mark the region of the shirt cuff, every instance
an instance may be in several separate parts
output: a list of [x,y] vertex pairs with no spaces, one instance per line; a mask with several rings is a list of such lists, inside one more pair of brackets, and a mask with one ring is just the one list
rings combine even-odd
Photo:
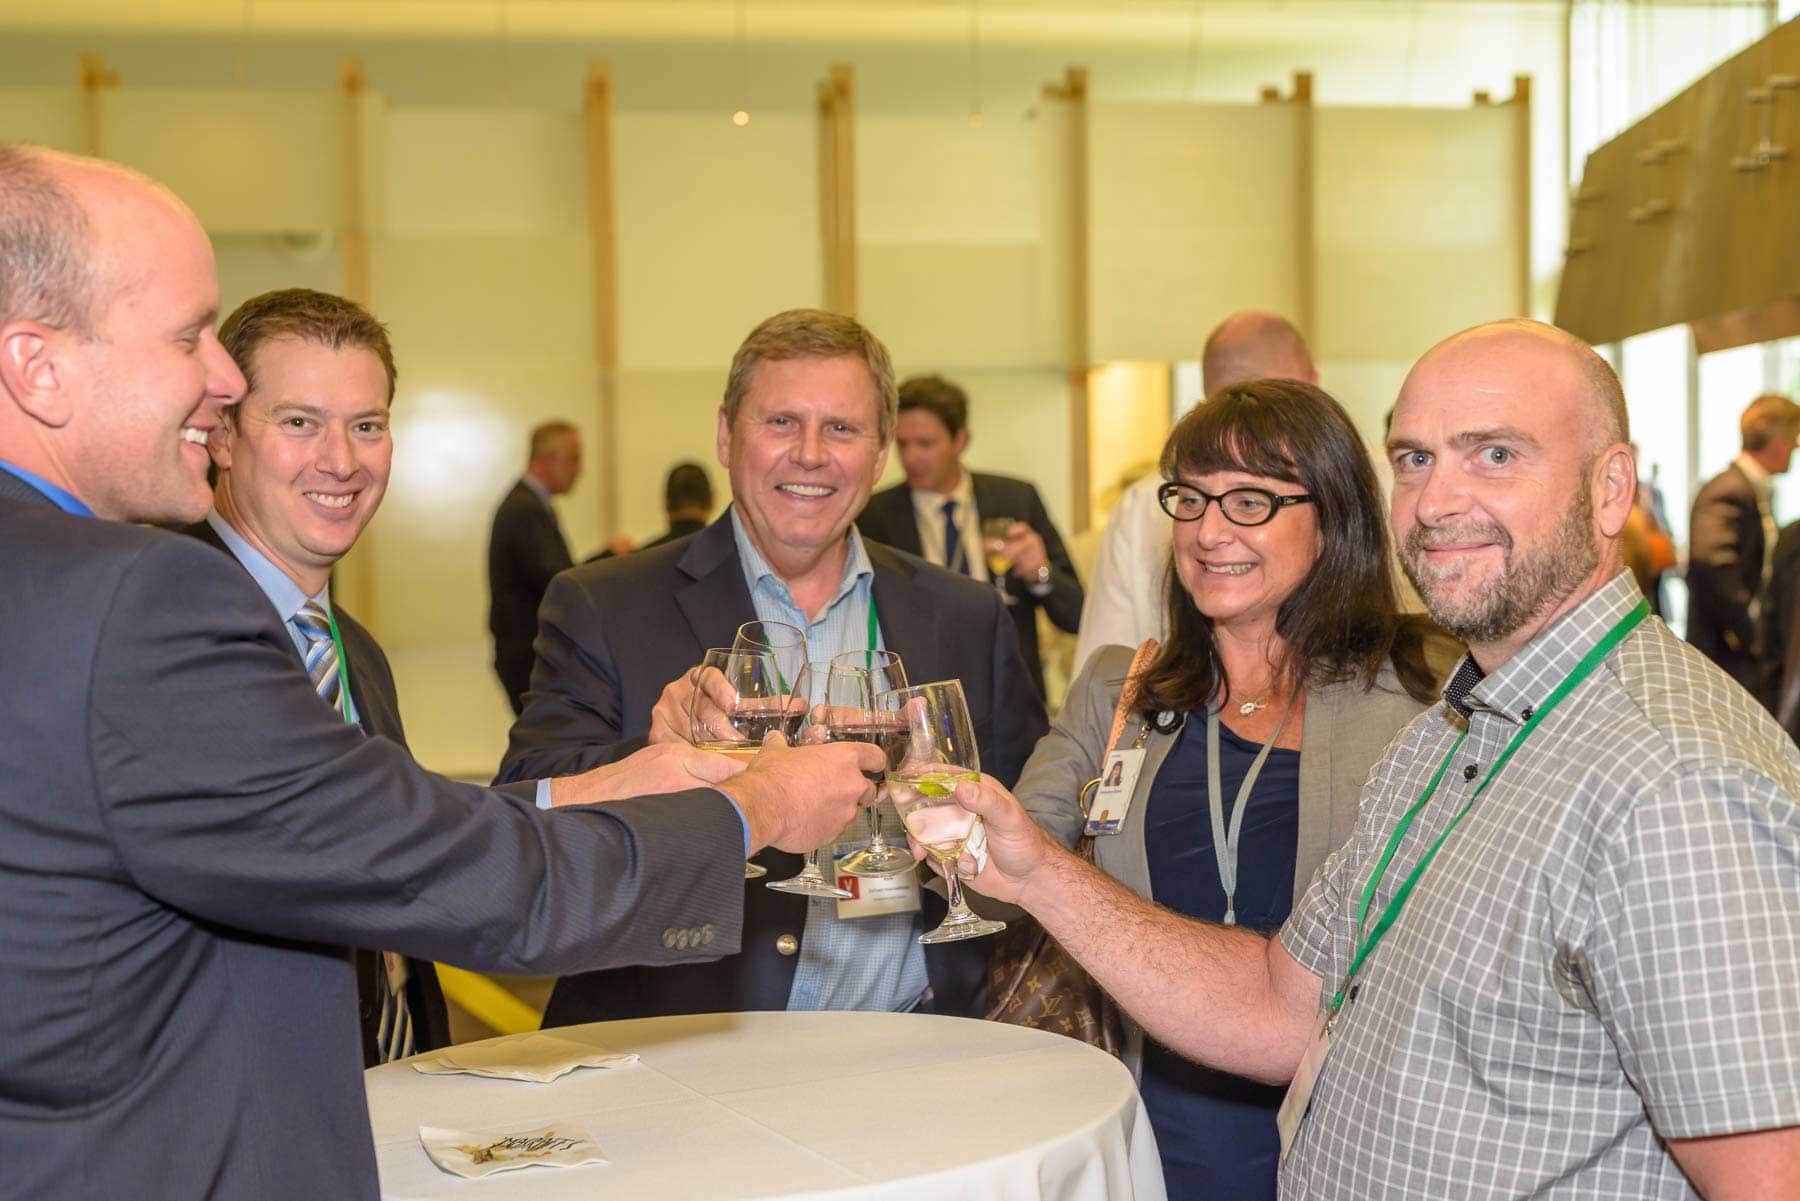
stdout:
[[546,810],[552,808],[551,789],[551,781],[547,778],[536,781],[536,804],[539,809]]
[[743,833],[744,856],[748,859],[750,852],[750,828],[746,817],[738,803],[727,793],[722,790],[714,789],[718,794],[729,802],[739,818]]

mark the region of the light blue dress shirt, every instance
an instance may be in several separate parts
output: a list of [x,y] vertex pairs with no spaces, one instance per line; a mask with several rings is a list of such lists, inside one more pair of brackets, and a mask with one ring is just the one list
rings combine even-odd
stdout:
[[[304,660],[310,641],[295,623],[294,618],[308,601],[316,602],[328,613],[332,612],[328,584],[315,595],[309,597],[298,585],[214,510],[208,512],[206,521],[249,573],[280,616],[298,654]],[[352,664],[340,661],[339,670],[346,717],[350,722],[360,723],[349,684]]]
[[61,510],[72,515],[87,517],[96,516],[90,508],[71,493],[16,465],[0,460],[0,470],[6,471],[41,493]]
[[[845,921],[837,920],[834,899],[809,898],[801,951],[787,1005],[788,1010],[908,1011],[916,1006],[929,984],[922,947],[915,941],[923,926],[919,913],[887,914]],[[835,594],[815,621],[800,609],[787,585],[754,547],[735,508],[730,512],[734,537],[757,619],[787,623],[804,630],[811,660],[821,664],[840,652],[868,650],[869,609],[872,601],[872,568],[857,530],[850,530],[844,575]],[[813,679],[814,702],[823,700],[824,678]],[[878,629],[875,649],[885,649]]]

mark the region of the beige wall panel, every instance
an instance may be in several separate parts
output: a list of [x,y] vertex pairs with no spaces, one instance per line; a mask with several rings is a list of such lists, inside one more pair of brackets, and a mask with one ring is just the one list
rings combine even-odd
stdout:
[[272,234],[268,235],[212,234],[221,291],[221,319],[250,297],[278,288],[307,287],[337,293],[342,287],[342,261],[337,240],[328,234]]
[[[812,115],[756,114],[748,127],[735,127],[723,113],[619,113],[614,120],[619,270],[620,362],[626,369],[724,370],[742,337],[762,318],[786,308],[819,305],[822,273],[817,211],[817,130]],[[625,421],[633,419],[629,403],[620,410]]]
[[1315,353],[1322,359],[1410,361],[1443,336],[1482,321],[1524,314],[1526,301],[1518,289],[1518,266],[1528,231],[1517,224],[1513,204],[1517,164],[1516,113],[1508,107],[1477,107],[1466,110],[1323,108],[1315,111],[1315,230],[1318,257]]
[[1385,416],[1396,402],[1400,387],[1414,360],[1380,360],[1321,358],[1315,362],[1320,376],[1320,385],[1342,404],[1353,420],[1365,443],[1377,448],[1385,444]]
[[586,130],[580,114],[541,111],[401,108],[389,111],[385,122],[384,201],[378,219],[382,226],[412,233],[511,233],[523,236],[586,233]]
[[1054,365],[1034,320],[1040,284],[1038,247],[1028,245],[908,243],[859,245],[860,318],[887,343],[900,378],[917,372],[921,363],[942,364],[945,371],[967,367],[1010,368]]
[[168,185],[188,203],[208,229],[217,232],[331,230],[339,225],[340,99],[336,92],[319,93],[127,89],[101,93],[102,151],[107,157],[137,168]]
[[37,145],[73,152],[84,152],[82,96],[75,88],[0,88],[0,140],[29,142]]
[[[1075,284],[1078,261],[1085,248],[1077,248],[1072,230],[1079,199],[1073,161],[1075,145],[1071,127],[1076,118],[1076,106],[1066,101],[1046,98],[1039,103],[1033,124],[1038,174],[1035,182],[1039,231],[1038,286],[1032,318],[1043,363],[1068,364],[1085,361],[1084,350],[1077,346]],[[1063,408],[1067,409],[1067,382],[1065,378]]]
[[860,241],[875,243],[914,241],[950,243],[1035,242],[1042,235],[1039,186],[1041,144],[1035,122],[1002,115],[974,126],[964,116],[941,114],[917,115],[872,114],[857,117],[857,227]]
[[640,540],[666,529],[662,489],[668,469],[677,461],[692,460],[705,467],[712,478],[718,506],[721,510],[729,497],[727,474],[716,458],[716,416],[724,387],[728,357],[711,369],[688,371],[623,371],[618,380],[621,443],[619,457],[622,532]]
[[[374,239],[372,272],[376,312],[392,326],[403,378],[409,362],[483,360],[554,361],[592,366],[593,326],[586,232],[536,237],[495,235],[415,236],[389,232]],[[556,398],[562,408],[592,408],[592,396]]]
[[1090,115],[1090,345],[1092,361],[1133,360],[1165,362],[1196,357],[1208,328],[1234,309],[1257,306],[1290,313],[1295,308],[1296,152],[1297,112],[1290,106],[1253,107],[1093,106]]

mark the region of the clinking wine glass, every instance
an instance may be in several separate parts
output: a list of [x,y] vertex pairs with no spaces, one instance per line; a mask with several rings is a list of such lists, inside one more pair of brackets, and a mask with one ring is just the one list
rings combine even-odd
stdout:
[[[773,660],[777,676],[780,680],[792,682],[808,663],[808,651],[804,631],[788,623],[754,620],[739,625],[734,638],[733,651],[765,654]],[[767,869],[754,862],[746,862],[745,879],[751,879],[767,875]]]
[[949,889],[949,910],[940,926],[919,936],[920,943],[941,943],[994,934],[1005,929],[1005,922],[980,918],[965,904],[956,865],[979,828],[979,817],[958,805],[955,794],[958,783],[980,781],[980,765],[973,725],[959,680],[930,683],[883,693],[877,702],[882,710],[899,714],[908,728],[908,742],[901,765],[887,772],[888,794],[913,840],[922,845],[941,867]]
[[[766,884],[771,890],[813,897],[847,899],[853,896],[851,892],[836,885],[835,878],[827,878],[819,866],[819,848],[814,848],[804,854],[802,870],[794,876]],[[827,739],[823,724],[824,716],[822,708],[809,714],[807,730],[801,740],[810,743]],[[829,672],[829,663],[809,664],[806,670],[809,682],[825,678]]]
[[[905,688],[908,683],[900,655],[890,651],[843,651],[829,662],[824,707],[825,728],[830,741],[863,741],[879,746],[887,757],[886,770],[898,769],[904,762],[908,738],[907,726],[900,712],[879,709],[877,699],[883,692]],[[868,843],[836,862],[839,870],[858,876],[887,876],[912,868],[913,858],[905,848],[888,845],[881,828],[880,792],[867,810],[870,832]],[[886,771],[866,774],[881,788]]]
[[[782,672],[771,655],[716,647],[706,651],[694,678],[694,689],[690,712],[690,740],[696,747],[746,760],[755,757],[768,733],[779,731],[792,744],[805,718],[810,676],[804,665],[797,677]],[[745,879],[765,875],[767,869],[747,861]]]
[[1007,588],[1007,579],[1014,562],[1007,550],[1007,534],[1015,520],[1007,517],[994,517],[981,520],[981,536],[985,560],[991,581],[999,592],[1004,603],[1011,605],[1017,603]]

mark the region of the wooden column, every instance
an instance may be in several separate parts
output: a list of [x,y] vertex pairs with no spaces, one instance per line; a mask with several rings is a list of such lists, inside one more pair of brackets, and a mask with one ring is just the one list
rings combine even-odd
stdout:
[[1262,102],[1294,106],[1296,113],[1296,212],[1298,224],[1295,233],[1296,263],[1296,311],[1291,318],[1307,339],[1317,345],[1317,249],[1316,245],[1315,134],[1312,72],[1299,71],[1294,74],[1292,95],[1284,96],[1274,87],[1262,89]]
[[1071,453],[1072,532],[1080,534],[1093,525],[1092,492],[1090,374],[1092,370],[1089,311],[1089,244],[1088,72],[1085,68],[1068,67],[1063,82],[1044,85],[1043,98],[1069,105],[1069,176],[1067,182],[1070,215],[1068,232],[1070,261],[1069,362],[1068,370]]
[[104,56],[96,53],[84,53],[79,58],[78,84],[82,100],[82,151],[94,157],[104,157],[104,134],[103,93],[117,90],[120,85],[120,77],[117,71],[107,66]]
[[1517,316],[1530,316],[1533,312],[1532,261],[1532,78],[1521,74],[1514,77],[1514,93],[1506,103],[1514,111],[1515,123],[1516,168],[1514,182],[1515,219],[1519,233],[1518,260],[1516,269],[1519,304]]
[[[367,144],[365,106],[367,79],[361,59],[347,57],[340,60],[338,78],[340,96],[338,149],[340,289],[343,296],[373,311],[371,278],[366,155]],[[384,633],[374,564],[379,563],[377,531],[372,526],[364,530],[351,550],[333,566],[332,595],[379,637]]]
[[853,68],[846,64],[833,64],[829,79],[818,84],[819,182],[819,207],[822,251],[824,308],[851,317],[857,312],[855,196],[854,95]]
[[595,365],[596,369],[596,424],[600,445],[588,451],[599,479],[595,495],[602,538],[616,534],[620,517],[618,379],[620,361],[619,342],[616,215],[613,124],[614,90],[608,64],[592,63],[587,76],[584,107],[587,133],[589,226],[592,260]]

